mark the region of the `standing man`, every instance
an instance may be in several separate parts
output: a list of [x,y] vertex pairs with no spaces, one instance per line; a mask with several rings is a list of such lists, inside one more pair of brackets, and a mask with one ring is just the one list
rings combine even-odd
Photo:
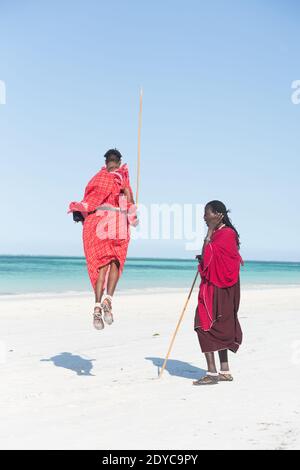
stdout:
[[[239,234],[229,219],[227,207],[220,201],[214,200],[206,204],[204,218],[208,228],[200,259],[199,270],[201,277],[201,281],[195,318],[194,328],[197,333],[201,349],[205,356],[207,363],[207,375],[193,382],[194,385],[209,385],[216,384],[220,381],[232,381],[233,379],[229,369],[228,350],[236,353],[242,342],[242,332],[238,317],[238,312],[240,300],[240,265],[244,263],[239,253]],[[218,374],[215,362],[214,352],[218,352],[220,363],[220,371]]]

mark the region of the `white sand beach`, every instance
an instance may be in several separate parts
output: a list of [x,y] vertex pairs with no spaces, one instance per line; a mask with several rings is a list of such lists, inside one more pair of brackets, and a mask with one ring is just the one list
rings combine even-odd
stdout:
[[203,374],[206,365],[192,326],[197,292],[194,293],[163,377],[158,380],[158,368],[162,363],[186,296],[186,292],[118,293],[115,298],[115,323],[103,331],[96,331],[92,326],[91,313],[94,299],[90,295],[24,296],[3,296],[0,301],[0,321],[2,349],[6,349],[6,358],[2,356],[0,400],[1,404],[0,437],[0,449],[296,449],[300,447],[300,289],[295,287],[277,287],[279,288],[243,290],[239,315],[244,334],[244,343],[236,355],[230,353],[231,369],[235,380],[231,383],[223,383],[210,387],[193,387],[191,381]]

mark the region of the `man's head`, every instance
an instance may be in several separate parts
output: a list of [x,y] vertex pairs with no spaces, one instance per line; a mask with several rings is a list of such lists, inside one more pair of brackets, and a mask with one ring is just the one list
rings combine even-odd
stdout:
[[236,234],[238,247],[240,246],[239,235],[239,234],[236,229],[232,224],[231,220],[228,215],[229,211],[226,207],[224,203],[218,200],[214,200],[209,202],[208,202],[205,207],[204,219],[207,225],[209,225],[209,223],[214,221],[218,216],[218,214],[222,216],[221,223],[225,224],[226,227],[230,227],[234,230]]
[[121,163],[122,156],[120,152],[116,149],[110,149],[105,153],[104,157],[105,159],[105,163],[108,171],[113,171],[120,167]]
[[228,217],[227,215],[229,211],[227,209],[224,203],[220,201],[216,200],[215,200],[208,202],[205,207],[204,219],[207,225],[218,217],[218,213],[222,215],[222,223],[226,223]]

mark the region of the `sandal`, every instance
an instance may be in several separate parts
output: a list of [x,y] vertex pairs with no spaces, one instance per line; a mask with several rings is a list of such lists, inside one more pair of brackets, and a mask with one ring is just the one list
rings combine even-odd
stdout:
[[[100,330],[104,329],[104,323],[102,317],[102,310],[101,303],[96,301],[93,314],[93,323],[94,327],[98,330]],[[100,311],[95,311],[97,309]]]
[[229,371],[223,372],[225,371],[220,371],[219,374],[219,381],[233,381],[233,377],[230,373]]
[[101,308],[102,308],[104,313],[103,317],[105,322],[109,325],[111,325],[113,322],[114,321],[112,311],[112,298],[110,295],[106,295],[103,300],[101,304]]
[[193,381],[193,385],[197,385],[195,386],[202,385],[209,385],[218,384],[218,375],[212,375],[208,374],[203,377],[195,381]]

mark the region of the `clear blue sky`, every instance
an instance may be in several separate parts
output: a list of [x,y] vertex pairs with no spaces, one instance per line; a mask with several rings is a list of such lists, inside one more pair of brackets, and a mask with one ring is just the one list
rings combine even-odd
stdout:
[[[124,155],[134,177],[136,170],[138,98],[140,84],[144,89],[144,104],[142,140],[141,202],[203,203],[213,199],[221,199],[231,208],[233,220],[241,234],[243,256],[248,259],[300,260],[299,234],[300,106],[291,103],[291,82],[300,78],[299,43],[299,1],[234,1],[168,0],[160,1],[44,0],[0,0],[0,80],[5,81],[7,90],[6,105],[0,105],[1,213],[0,253],[61,254],[82,255],[81,229],[65,214],[69,201],[81,199],[86,182],[102,165],[102,155],[109,147],[118,147]],[[137,242],[131,244],[130,256],[188,256],[180,242]]]

